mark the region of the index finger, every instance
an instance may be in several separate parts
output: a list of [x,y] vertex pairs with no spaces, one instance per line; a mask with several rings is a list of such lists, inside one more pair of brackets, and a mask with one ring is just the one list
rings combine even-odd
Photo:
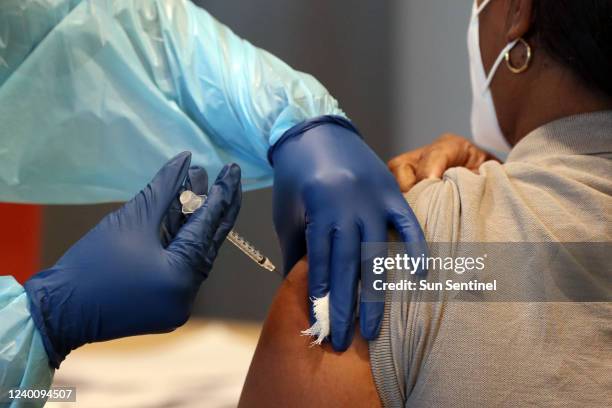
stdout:
[[409,163],[415,165],[417,164],[419,160],[424,149],[423,147],[417,149],[406,152],[400,155],[395,157],[389,161],[388,160],[387,167],[391,170],[400,166],[405,163]]
[[445,148],[440,148],[436,147],[428,150],[424,153],[422,158],[416,171],[416,177],[418,181],[430,178],[441,178],[445,171],[452,166],[452,161],[450,157],[453,154]]

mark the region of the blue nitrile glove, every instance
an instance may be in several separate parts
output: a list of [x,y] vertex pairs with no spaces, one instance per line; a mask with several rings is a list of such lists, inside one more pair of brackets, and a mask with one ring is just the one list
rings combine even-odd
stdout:
[[[160,232],[161,236],[161,242],[164,247],[169,244],[189,217],[182,213],[182,204],[177,196],[172,202],[162,221]],[[208,193],[208,174],[204,168],[193,166],[188,169],[188,174],[183,186],[179,190],[179,194],[188,189],[198,195],[204,195]]]
[[[308,251],[309,273],[309,298],[319,298],[330,292],[331,343],[336,351],[343,351],[351,344],[354,327],[354,318],[360,274],[361,242],[387,242],[388,225],[394,225],[404,241],[418,247],[420,256],[426,247],[423,233],[412,211],[403,197],[394,178],[385,165],[365,143],[351,123],[340,117],[323,116],[293,128],[282,137],[268,156],[274,167],[274,222],[283,253],[285,274]],[[361,333],[366,340],[375,339],[378,335],[384,308],[383,302],[360,302],[360,321]]]
[[179,229],[171,242],[165,248],[160,241],[160,223],[177,197],[188,174],[191,154],[186,152],[175,157],[160,170],[151,183],[134,198],[118,210],[110,214],[66,252],[56,265],[33,276],[24,286],[30,299],[31,312],[35,323],[41,334],[52,366],[57,367],[70,351],[86,343],[107,340],[139,334],[168,332],[184,324],[189,317],[193,301],[202,281],[207,277],[219,248],[233,225],[238,213],[241,201],[240,170],[237,165],[226,166],[220,173],[205,202]]

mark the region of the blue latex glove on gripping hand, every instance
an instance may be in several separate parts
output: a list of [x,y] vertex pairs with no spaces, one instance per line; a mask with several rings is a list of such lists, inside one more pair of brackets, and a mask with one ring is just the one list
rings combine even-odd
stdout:
[[[110,214],[65,253],[56,265],[33,276],[24,286],[30,300],[30,308],[35,323],[41,334],[51,365],[56,368],[70,351],[86,343],[107,340],[139,334],[168,332],[184,324],[190,315],[192,304],[200,285],[207,277],[219,248],[235,222],[241,204],[240,168],[236,165],[225,166],[210,191],[205,204],[187,219],[172,218],[170,213],[177,205],[177,198],[189,173],[191,188],[200,192],[207,192],[207,178],[201,169],[189,169],[191,153],[182,153],[171,160],[160,170],[151,183],[134,198],[118,210]],[[165,218],[166,230],[175,233],[165,247],[160,240],[160,225]]]
[[[285,274],[308,251],[309,273],[309,298],[318,298],[330,293],[331,346],[338,351],[344,351],[350,345],[354,331],[355,311],[360,276],[361,242],[387,242],[388,225],[393,225],[399,232],[403,240],[420,255],[426,251],[424,236],[414,214],[403,197],[395,180],[385,165],[359,136],[357,130],[344,118],[325,116],[304,123],[288,131],[268,155],[274,167],[274,221],[283,252]],[[374,340],[378,335],[384,309],[383,302],[362,302],[360,304],[360,321],[361,333],[366,340]]]

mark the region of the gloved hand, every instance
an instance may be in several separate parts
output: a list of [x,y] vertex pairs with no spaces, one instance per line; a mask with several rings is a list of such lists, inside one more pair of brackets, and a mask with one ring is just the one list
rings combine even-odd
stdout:
[[[324,116],[290,129],[270,152],[269,156],[274,168],[274,222],[283,253],[285,274],[308,251],[309,273],[309,298],[319,298],[330,292],[331,343],[335,350],[343,351],[351,344],[354,327],[354,313],[360,276],[361,242],[387,242],[387,229],[390,224],[398,230],[403,240],[419,248],[417,256],[427,251],[422,231],[412,211],[401,194],[395,180],[385,165],[359,136],[357,131],[347,120],[338,117]],[[366,340],[375,339],[378,335],[384,308],[383,302],[362,302],[359,307],[361,333]]]
[[[241,201],[240,170],[237,165],[226,166],[220,173],[205,202],[178,231],[166,248],[160,243],[160,225],[170,206],[175,201],[188,174],[191,153],[185,152],[170,160],[158,173],[150,184],[128,203],[109,215],[65,253],[56,265],[33,276],[24,286],[29,297],[31,313],[43,339],[51,365],[56,368],[70,351],[86,343],[107,340],[139,334],[168,332],[184,324],[190,315],[192,304],[201,283],[206,279],[219,249],[237,216]],[[207,191],[200,178],[198,190]]]

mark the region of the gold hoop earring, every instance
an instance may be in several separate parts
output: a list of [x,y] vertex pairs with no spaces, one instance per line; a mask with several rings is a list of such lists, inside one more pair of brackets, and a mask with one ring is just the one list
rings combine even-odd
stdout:
[[526,60],[522,66],[518,67],[513,66],[511,60],[510,54],[514,47],[510,50],[506,51],[505,58],[506,65],[511,72],[515,74],[519,74],[527,70],[530,64],[532,56],[532,51],[530,46],[523,38],[519,38],[518,42],[525,46],[527,54]]

